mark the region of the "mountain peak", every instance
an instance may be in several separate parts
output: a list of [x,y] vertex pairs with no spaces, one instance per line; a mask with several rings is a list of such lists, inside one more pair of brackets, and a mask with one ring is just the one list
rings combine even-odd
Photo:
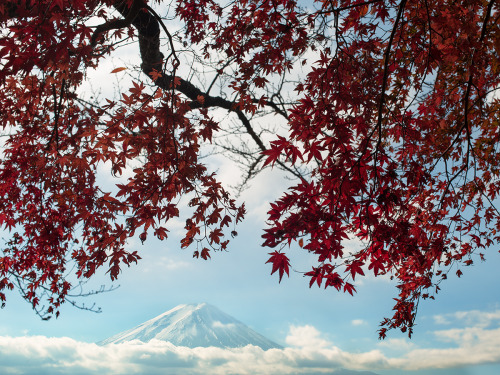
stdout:
[[265,350],[273,348],[280,348],[280,346],[254,331],[239,321],[210,304],[206,303],[178,305],[172,309],[129,330],[125,331],[99,342],[100,345],[138,340],[145,342],[155,339],[170,342],[176,346],[199,347],[207,347],[211,346],[227,348],[243,347],[247,345],[253,345],[258,346]]

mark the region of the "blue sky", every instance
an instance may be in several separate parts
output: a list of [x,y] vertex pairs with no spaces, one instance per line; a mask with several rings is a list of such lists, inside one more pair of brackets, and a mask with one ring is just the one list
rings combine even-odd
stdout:
[[[128,245],[138,250],[143,258],[138,264],[124,270],[119,279],[120,288],[112,292],[89,298],[86,303],[96,302],[103,310],[99,315],[65,306],[59,319],[44,322],[34,315],[29,306],[14,293],[10,295],[0,323],[0,372],[5,373],[14,368],[26,374],[46,369],[48,373],[113,373],[113,363],[127,369],[117,373],[204,373],[225,374],[234,373],[236,366],[242,366],[238,373],[311,373],[312,369],[328,371],[340,368],[372,371],[381,375],[403,374],[426,375],[482,375],[497,374],[500,370],[500,294],[498,290],[500,257],[495,250],[488,251],[486,263],[478,263],[465,269],[461,280],[454,276],[445,282],[437,300],[421,302],[413,340],[394,330],[385,341],[378,341],[376,330],[382,318],[390,314],[396,291],[391,281],[370,276],[361,280],[354,297],[329,290],[308,287],[308,281],[298,272],[293,272],[279,284],[276,275],[270,277],[270,264],[266,265],[269,249],[261,247],[261,235],[268,201],[274,198],[287,183],[280,175],[269,171],[262,174],[242,196],[248,204],[248,217],[238,228],[239,236],[232,241],[229,252],[213,254],[210,261],[192,259],[192,249],[181,250],[178,242],[181,226],[180,221],[172,226],[171,237],[165,242],[149,240],[143,245],[137,240]],[[163,343],[144,345],[124,345],[109,349],[96,347],[93,343],[134,326],[181,303],[208,302],[235,317],[267,337],[286,347],[282,352],[264,353],[254,348],[236,351],[172,348]],[[289,250],[294,271],[306,271],[312,260],[297,247]],[[235,173],[229,164],[222,162],[218,165],[221,176],[226,182]],[[108,276],[100,274],[88,287],[111,286]]]

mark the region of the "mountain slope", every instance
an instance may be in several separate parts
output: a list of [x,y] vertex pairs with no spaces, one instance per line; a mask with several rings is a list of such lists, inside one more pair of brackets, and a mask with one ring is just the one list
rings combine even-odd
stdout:
[[102,345],[138,340],[145,342],[155,339],[168,341],[177,346],[198,347],[207,347],[211,346],[227,348],[243,347],[250,344],[260,347],[265,350],[273,348],[280,348],[280,346],[254,331],[239,321],[209,304],[203,303],[199,304],[180,305],[154,318],[143,323],[136,327],[113,336],[98,343]]

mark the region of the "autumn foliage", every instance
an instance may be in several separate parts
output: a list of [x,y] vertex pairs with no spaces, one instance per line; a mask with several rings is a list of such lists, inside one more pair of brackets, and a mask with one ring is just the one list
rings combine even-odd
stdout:
[[[318,256],[316,265],[305,274],[313,284],[354,294],[355,280],[370,273],[395,278],[398,289],[393,316],[382,321],[380,336],[395,327],[411,333],[420,299],[432,298],[450,271],[461,275],[460,265],[470,265],[481,250],[500,243],[500,214],[494,206],[500,189],[500,101],[496,91],[500,83],[500,4],[492,0],[313,1],[303,3],[290,0],[238,0],[227,4],[209,0],[37,0],[4,0],[0,5],[0,120],[4,133],[0,177],[0,225],[10,234],[0,259],[0,299],[5,300],[5,290],[21,285],[26,299],[37,307],[41,293],[50,295],[47,314],[57,313],[72,287],[66,276],[70,262],[76,262],[76,276],[83,279],[91,277],[99,267],[106,267],[114,280],[122,267],[138,261],[139,254],[124,247],[131,236],[167,238],[169,220],[180,215],[178,200],[186,196],[190,210],[181,247],[194,246],[194,257],[209,258],[211,251],[229,248],[227,235],[244,216],[245,206],[239,206],[200,159],[201,147],[214,141],[218,134],[229,133],[228,124],[215,115],[214,108],[226,110],[236,121],[245,139],[224,149],[247,162],[245,175],[250,178],[265,167],[285,170],[297,183],[271,204],[263,245],[273,249],[268,262],[281,279],[291,269],[287,250],[292,244]],[[117,97],[89,103],[81,98],[79,90],[89,69],[98,67],[118,49],[121,41],[137,40],[143,74]],[[195,50],[197,65],[212,68],[208,85],[183,72],[183,55]],[[98,167],[105,165],[118,177],[134,164],[126,183],[118,183],[113,191],[104,191],[97,181]],[[285,125],[283,133],[266,137],[257,115],[276,115]],[[171,32],[171,18],[184,26],[179,32]],[[348,239],[360,242],[355,251],[345,245]],[[214,81],[220,88],[220,94],[213,94]],[[121,74],[126,69],[118,68],[109,74]]]

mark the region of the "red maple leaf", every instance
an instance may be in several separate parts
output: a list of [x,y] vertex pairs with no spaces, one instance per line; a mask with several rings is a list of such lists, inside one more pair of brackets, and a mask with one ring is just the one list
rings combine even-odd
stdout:
[[285,254],[278,251],[274,251],[274,252],[268,254],[271,255],[271,256],[266,263],[272,263],[272,268],[271,275],[275,273],[277,271],[279,271],[279,281],[280,283],[282,278],[285,271],[288,276],[289,276],[289,269],[290,263],[288,258]]

